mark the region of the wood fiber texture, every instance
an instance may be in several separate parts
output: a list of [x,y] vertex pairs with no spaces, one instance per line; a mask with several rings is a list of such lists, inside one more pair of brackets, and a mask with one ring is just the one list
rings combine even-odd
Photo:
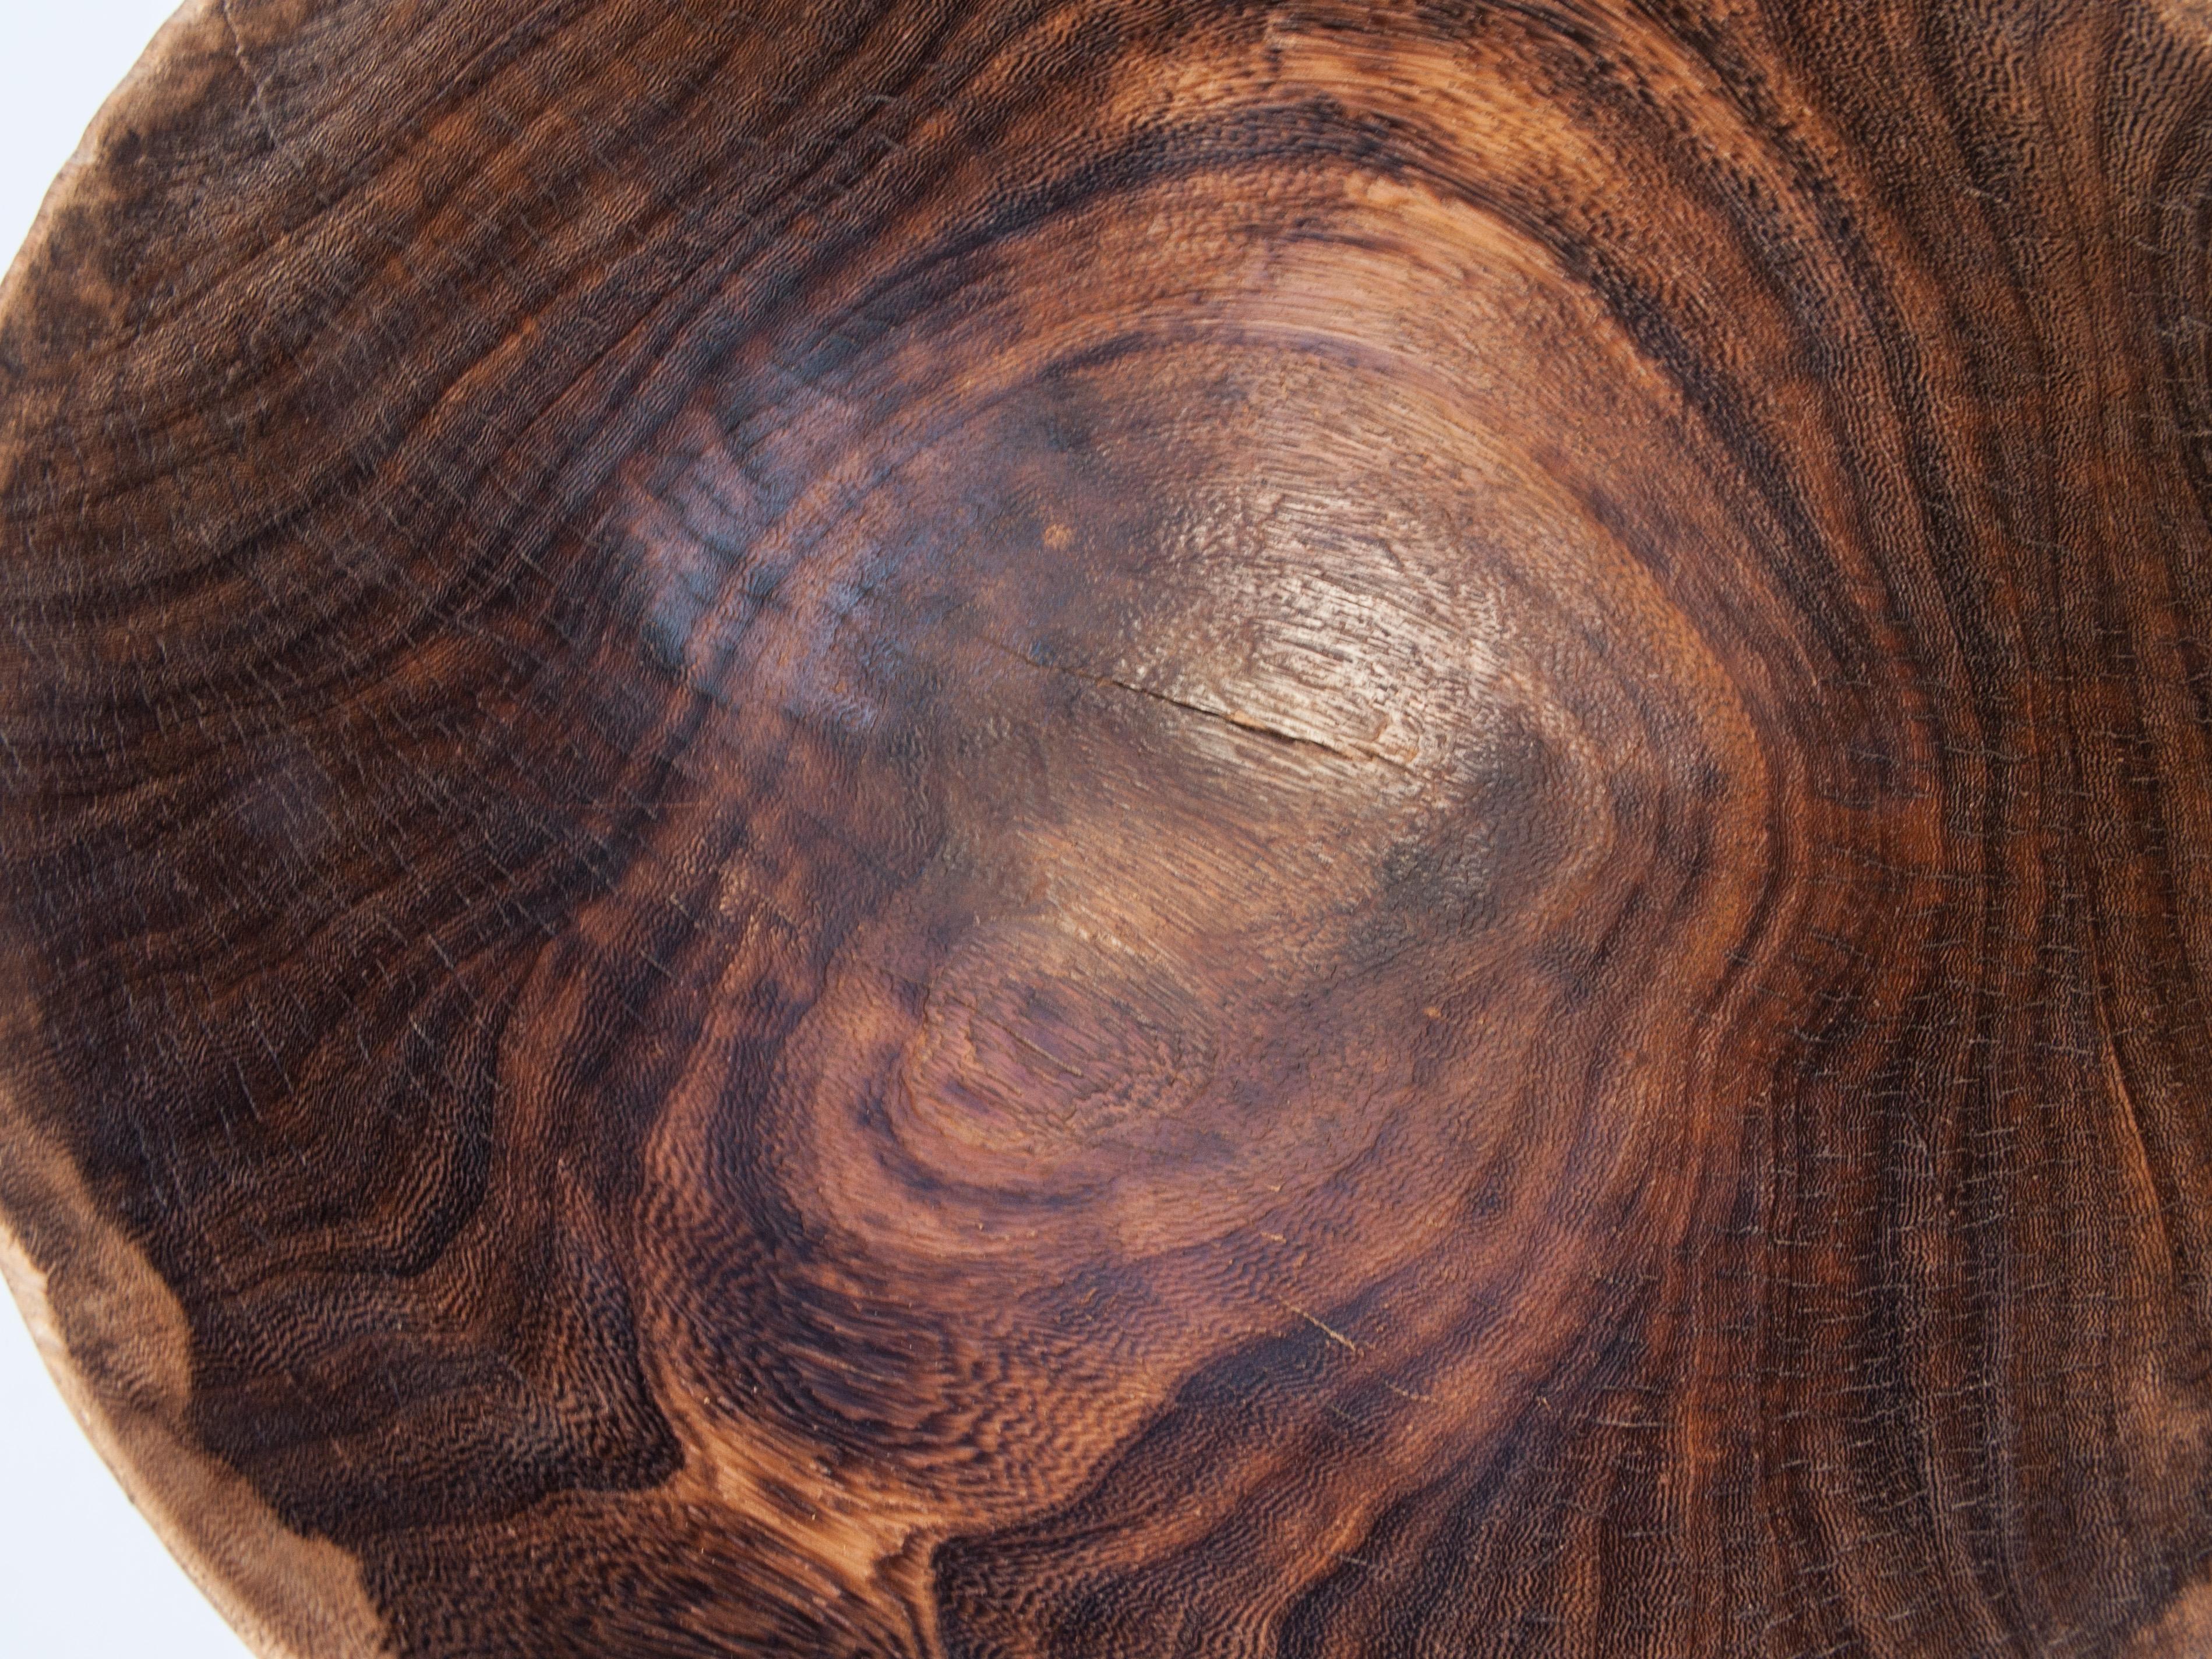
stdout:
[[10,1273],[96,1437],[210,1590],[264,1654],[442,1659],[2019,1659],[2212,1652],[2212,16],[2192,0],[194,0],[103,115],[0,296],[0,1180]]

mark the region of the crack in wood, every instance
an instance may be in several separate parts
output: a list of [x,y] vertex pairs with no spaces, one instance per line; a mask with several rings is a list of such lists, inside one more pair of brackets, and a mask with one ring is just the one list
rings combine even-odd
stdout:
[[1344,746],[1315,736],[1291,732],[1237,710],[1209,707],[1157,689],[1111,676],[1042,661],[1000,641],[976,635],[993,648],[1037,672],[1064,676],[1089,684],[1123,691],[1291,746],[1314,750],[1355,764],[1365,763],[1383,766],[1407,776],[1421,776],[1416,769],[1392,756],[1363,745]]

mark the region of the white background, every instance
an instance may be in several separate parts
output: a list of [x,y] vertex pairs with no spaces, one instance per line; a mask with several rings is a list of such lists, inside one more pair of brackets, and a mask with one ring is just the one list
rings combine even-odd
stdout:
[[[203,1599],[125,1497],[65,1408],[9,1298],[0,1291],[0,1659],[245,1659],[246,1649]],[[0,0],[0,265],[14,257],[52,178],[75,149],[84,127],[173,9],[173,0]]]

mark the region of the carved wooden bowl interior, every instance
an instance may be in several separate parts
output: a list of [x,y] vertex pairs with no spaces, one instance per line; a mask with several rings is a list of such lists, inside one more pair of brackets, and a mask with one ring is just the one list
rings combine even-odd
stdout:
[[82,1414],[134,1494],[259,1653],[301,1659],[2081,1659],[2212,1650],[2212,8],[2191,0],[193,0],[102,115],[0,296],[0,1188],[13,1281]]

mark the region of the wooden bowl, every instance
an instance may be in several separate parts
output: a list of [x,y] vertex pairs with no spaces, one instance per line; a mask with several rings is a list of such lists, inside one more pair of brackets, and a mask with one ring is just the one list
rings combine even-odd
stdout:
[[0,296],[0,1179],[11,1282],[123,1480],[259,1653],[438,1659],[1382,1659],[2205,1655],[2212,1634],[2212,12],[2198,0],[193,0],[103,114]]

